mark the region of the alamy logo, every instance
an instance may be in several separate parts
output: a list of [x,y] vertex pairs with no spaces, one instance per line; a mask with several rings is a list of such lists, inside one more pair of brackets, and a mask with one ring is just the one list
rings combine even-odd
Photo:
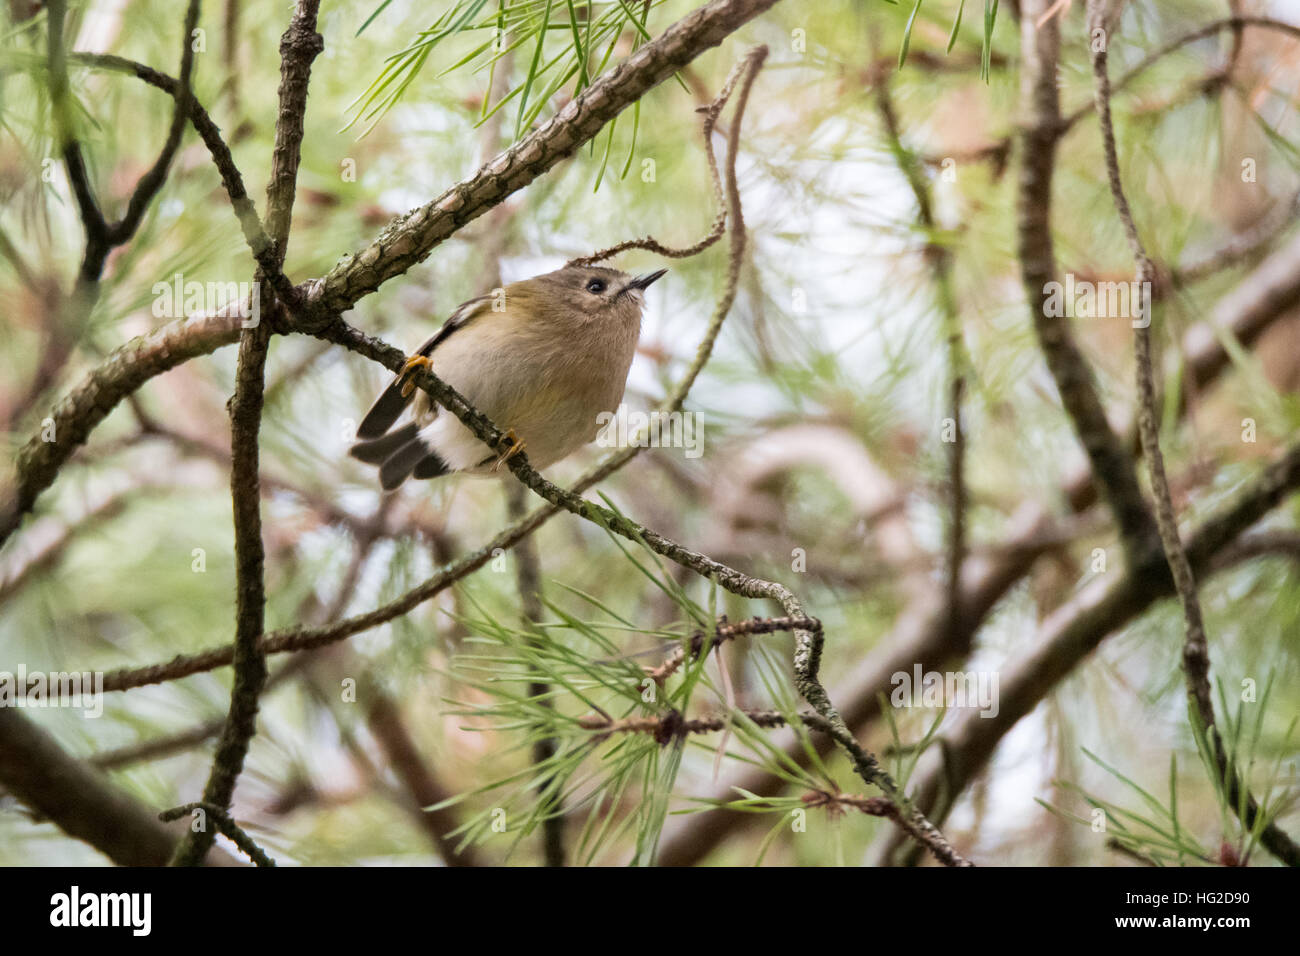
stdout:
[[186,281],[182,273],[175,273],[172,282],[157,282],[151,288],[154,298],[152,313],[156,318],[178,318],[203,314],[214,315],[236,315],[244,319],[242,328],[256,328],[260,321],[260,283],[250,282]]
[[649,413],[629,410],[627,404],[620,404],[616,412],[602,412],[597,415],[597,424],[601,429],[595,441],[599,447],[665,447],[682,448],[686,458],[698,458],[702,456],[704,429],[701,413],[675,411],[671,412],[654,411]]
[[58,893],[51,897],[50,925],[56,927],[130,927],[134,936],[148,936],[151,931],[151,893],[81,893],[78,886],[73,885],[68,893]]
[[31,708],[60,707],[81,708],[87,718],[97,718],[103,715],[103,672],[29,672],[20,663],[17,672],[0,671],[0,707]]
[[980,708],[980,717],[996,717],[999,711],[998,696],[998,672],[922,672],[921,664],[915,664],[911,674],[905,671],[896,672],[890,679],[894,687],[889,700],[894,707],[959,708]]
[[1047,282],[1044,287],[1043,313],[1048,317],[1095,318],[1130,318],[1134,328],[1147,328],[1150,323],[1152,296],[1151,283],[1077,280],[1073,273],[1066,273],[1064,284],[1055,280]]

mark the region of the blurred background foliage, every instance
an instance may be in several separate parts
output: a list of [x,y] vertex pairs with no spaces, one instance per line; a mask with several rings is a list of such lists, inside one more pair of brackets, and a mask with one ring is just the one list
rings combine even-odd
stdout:
[[[827,629],[824,673],[831,693],[889,635],[920,589],[941,595],[945,481],[943,324],[922,245],[934,237],[953,250],[955,292],[971,364],[965,404],[972,555],[998,548],[1023,501],[1060,505],[1064,466],[1078,447],[1032,337],[1015,257],[1015,152],[1018,40],[1015,4],[1003,4],[986,37],[985,4],[947,0],[782,3],[648,95],[587,147],[362,302],[348,321],[405,349],[417,346],[461,300],[634,235],[685,246],[706,232],[715,213],[695,115],[751,43],[772,47],[745,121],[739,176],[750,240],[740,297],[687,407],[704,423],[704,456],[649,450],[600,488],[635,520],[746,571],[791,585]],[[290,864],[421,864],[441,859],[411,792],[378,743],[367,693],[385,693],[447,797],[479,862],[534,864],[542,858],[529,744],[557,728],[570,862],[642,861],[692,813],[770,812],[706,858],[717,863],[856,864],[888,823],[862,815],[813,810],[802,834],[782,823],[806,791],[860,788],[840,755],[792,770],[785,799],[721,810],[702,802],[744,761],[781,767],[769,744],[790,734],[734,722],[720,769],[712,733],[663,748],[644,735],[588,744],[574,722],[597,705],[637,713],[639,668],[714,610],[738,619],[765,612],[566,515],[536,533],[546,601],[540,645],[522,624],[512,553],[399,620],[307,657],[267,692],[234,812],[273,857]],[[502,51],[488,29],[449,31],[495,17],[496,2],[368,3],[323,4],[287,273],[295,281],[322,274],[396,215],[441,193],[697,4],[513,1]],[[49,545],[55,553],[0,589],[0,669],[104,669],[145,664],[231,640],[234,582],[225,401],[233,389],[233,348],[158,376],[101,426],[0,557],[10,578]],[[50,318],[80,259],[82,232],[61,163],[52,156],[43,17],[10,3],[0,64],[0,227],[32,275],[0,256],[0,412],[15,450],[62,395],[115,346],[168,320],[153,314],[155,282],[251,280],[251,262],[207,153],[191,131],[135,242],[110,258],[101,298],[84,328],[62,329]],[[363,611],[417,584],[442,562],[487,540],[507,519],[504,482],[456,478],[380,496],[373,474],[344,455],[357,422],[387,374],[356,356],[297,335],[272,342],[262,440],[270,629]],[[1131,793],[1083,748],[1158,793],[1167,794],[1172,753],[1182,825],[1210,848],[1229,838],[1185,716],[1178,609],[1167,601],[1113,636],[1004,740],[987,770],[959,800],[944,832],[977,861],[1030,864],[1120,863],[1103,838],[1034,802],[1087,810],[1057,779],[1121,805]],[[1159,263],[1184,263],[1294,205],[1300,46],[1276,34],[1248,31],[1231,94],[1205,95],[1192,88],[1229,45],[1226,31],[1165,58],[1116,100],[1124,180],[1150,252]],[[1222,501],[1297,429],[1300,319],[1290,315],[1163,435],[1178,505],[1189,519]],[[1242,561],[1203,585],[1214,670],[1233,696],[1244,678],[1274,683],[1257,751],[1295,784],[1299,592],[1294,555]],[[270,164],[284,3],[230,0],[204,4],[194,90],[222,128],[252,194],[260,200]],[[139,81],[72,68],[78,127],[102,203],[116,212],[166,136],[171,104]],[[208,725],[226,713],[229,669],[111,696],[101,720],[58,709],[31,713],[76,755],[100,754]],[[1059,151],[1053,217],[1060,270],[1127,282],[1133,267],[1106,185],[1095,119],[1069,131]],[[725,243],[680,263],[653,290],[626,401],[649,409],[689,362],[725,274]],[[994,670],[1032,644],[1038,623],[1093,577],[1093,548],[1117,549],[1112,526],[1094,513],[1008,593],[980,629],[966,670]],[[181,8],[154,0],[74,4],[68,32],[75,50],[113,52],[176,73]],[[794,710],[788,633],[731,642],[726,658],[738,707]],[[1227,12],[1219,1],[1128,3],[1110,59],[1114,77],[1167,39]],[[211,738],[111,770],[118,783],[160,809],[195,798],[210,758]],[[98,863],[100,855],[0,801],[0,863]],[[1133,408],[1131,329],[1124,318],[1075,323],[1111,408]],[[907,148],[923,161],[938,220],[932,238],[917,230],[915,204],[882,132],[873,84],[886,73]],[[1167,301],[1157,339],[1167,350],[1249,271],[1258,256],[1182,289]],[[1065,113],[1092,101],[1081,3],[1064,10],[1060,83]],[[900,709],[859,737],[875,752],[931,739],[936,712]],[[725,710],[727,695],[711,658],[690,690],[689,716]],[[521,688],[539,674],[554,682],[556,716],[542,715]],[[594,447],[550,470],[564,484],[597,458]],[[637,251],[620,260],[630,272],[659,264]],[[1300,514],[1291,502],[1270,520],[1290,529]],[[343,679],[360,681],[359,704],[341,699]],[[1257,421],[1258,442],[1242,443],[1241,419]],[[1255,182],[1239,175],[1245,156],[1257,161]],[[490,828],[499,807],[512,825],[502,834]]]

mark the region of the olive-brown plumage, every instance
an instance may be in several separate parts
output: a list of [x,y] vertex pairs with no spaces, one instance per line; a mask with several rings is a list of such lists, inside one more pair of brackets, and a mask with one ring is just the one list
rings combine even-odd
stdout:
[[[640,331],[645,288],[664,274],[664,269],[639,277],[598,266],[566,266],[558,270],[511,284],[458,306],[440,330],[417,350],[411,362],[426,365],[501,429],[511,432],[536,468],[546,468],[595,438],[601,413],[614,412],[622,399]],[[460,421],[399,375],[380,395],[359,426],[352,456],[378,467],[384,490],[396,489],[407,477],[431,478],[454,471],[489,473],[500,455],[478,440]]]

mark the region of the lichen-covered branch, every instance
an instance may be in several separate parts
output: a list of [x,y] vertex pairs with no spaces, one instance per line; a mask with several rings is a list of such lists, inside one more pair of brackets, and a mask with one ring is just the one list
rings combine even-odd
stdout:
[[711,635],[698,630],[686,641],[674,648],[657,667],[645,669],[647,676],[661,685],[689,659],[695,661],[704,650],[706,640],[711,641],[710,648],[740,637],[798,630],[821,631],[821,623],[815,619],[783,617],[771,618],[757,618],[736,622],[727,621],[724,616],[717,623]]
[[[1151,349],[1150,314],[1142,314],[1134,325],[1139,434],[1155,501],[1156,522],[1165,556],[1183,609],[1186,631],[1183,659],[1189,693],[1207,728],[1212,730],[1214,722],[1209,676],[1208,647],[1196,584],[1181,541],[1159,439],[1159,423]],[[1087,0],[1087,19],[1090,33],[1105,38],[1090,45],[1096,104],[1109,184],[1114,203],[1136,263],[1136,280],[1139,288],[1150,288],[1156,273],[1143,244],[1122,185],[1116,141],[1111,117],[1108,54],[1112,25],[1107,22],[1105,5],[1095,0]]]

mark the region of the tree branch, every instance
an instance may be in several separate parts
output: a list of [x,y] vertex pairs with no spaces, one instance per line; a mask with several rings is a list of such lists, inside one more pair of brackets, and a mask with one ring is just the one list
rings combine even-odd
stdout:
[[[1150,316],[1144,314],[1135,329],[1136,374],[1140,406],[1138,415],[1139,431],[1156,503],[1156,521],[1166,561],[1183,610],[1185,634],[1182,656],[1188,695],[1206,735],[1206,741],[1229,796],[1229,802],[1248,830],[1253,828],[1260,807],[1249,791],[1241,798],[1246,783],[1230,763],[1221,737],[1217,731],[1209,674],[1210,662],[1207,638],[1194,575],[1181,541],[1159,441],[1159,425],[1150,342]],[[1136,280],[1143,289],[1154,281],[1154,268],[1145,250],[1122,186],[1115,136],[1111,117],[1107,51],[1111,32],[1102,1],[1088,0],[1087,15],[1090,31],[1101,30],[1106,42],[1091,45],[1096,102],[1111,193],[1137,265]],[[1277,825],[1269,825],[1261,835],[1261,842],[1279,858],[1300,866],[1300,848]],[[1235,42],[1241,43],[1238,29]]]
[[0,544],[7,540],[33,506],[38,496],[52,484],[62,465],[117,404],[151,378],[197,356],[206,354],[237,340],[242,320],[234,309],[231,314],[203,315],[175,320],[149,334],[132,340],[111,353],[83,382],[56,405],[47,420],[17,453],[16,473],[0,514]]
[[[1294,38],[1300,38],[1300,27],[1275,19],[1259,16],[1244,16],[1227,18],[1212,22],[1167,42],[1151,52],[1112,85],[1112,94],[1125,89],[1139,76],[1164,57],[1188,45],[1229,29],[1236,32],[1245,27],[1256,27],[1285,33]],[[1083,105],[1060,121],[1058,129],[1062,136],[1093,111],[1097,107],[1094,100]]]
[[[281,302],[294,306],[299,301],[299,292],[284,275],[274,245],[264,229],[253,202],[248,195],[241,175],[219,129],[202,105],[191,93],[188,100],[188,117],[210,153],[250,250]],[[116,55],[76,53],[70,60],[90,67],[132,75],[174,97],[178,96],[182,87],[176,79],[137,62]]]
[[224,809],[214,804],[202,802],[195,802],[168,809],[159,814],[159,819],[165,822],[174,821],[197,810],[203,811],[214,823],[218,831],[227,837],[259,867],[275,867],[275,863],[232,818]]
[[[295,308],[291,317],[297,329],[315,332],[384,282],[423,260],[436,245],[467,223],[529,183],[593,137],[603,125],[646,92],[739,27],[775,4],[778,0],[714,0],[669,28],[662,36],[642,47],[626,62],[592,84],[553,119],[434,201],[397,219],[363,252],[348,256],[326,276],[303,284],[310,293],[310,320]],[[0,545],[7,539],[70,454],[119,400],[157,372],[234,340],[224,337],[186,343],[193,351],[155,371],[138,376],[128,368],[110,372],[102,366],[91,378],[107,373],[116,387],[93,390],[97,413],[82,421],[74,416],[69,423],[56,417],[56,424],[73,424],[77,438],[65,449],[38,451],[45,443],[37,434],[19,456],[17,492],[0,512]],[[190,100],[190,117],[219,170],[250,248],[281,301],[293,307],[301,289],[290,284],[276,264],[273,248],[261,225],[218,128],[195,99]],[[174,96],[179,82],[141,64],[117,56],[73,54],[72,61],[134,75]],[[693,368],[696,375],[708,350],[704,344]]]
[[645,44],[623,63],[595,81],[550,120],[480,169],[476,174],[425,205],[396,218],[365,250],[344,257],[327,275],[309,283],[303,327],[310,331],[349,309],[384,282],[403,273],[426,258],[433,248],[466,224],[528,184],[594,137],[608,121],[689,62],[771,7],[778,0],[712,0],[668,28],[662,35]]
[[878,108],[894,159],[909,185],[917,205],[917,223],[926,238],[922,256],[932,272],[947,345],[948,411],[953,427],[952,440],[945,439],[948,470],[948,523],[944,573],[946,606],[951,630],[956,634],[960,629],[961,579],[966,550],[966,528],[965,437],[962,425],[962,409],[967,359],[952,275],[953,252],[943,240],[936,238],[937,226],[933,213],[930,189],[917,158],[903,143],[901,129],[890,91],[889,75],[886,67],[878,74],[875,84]]
[[1021,88],[1022,130],[1020,136],[1021,167],[1019,183],[1018,253],[1024,286],[1038,340],[1066,411],[1090,460],[1094,478],[1116,518],[1122,542],[1131,563],[1154,540],[1156,531],[1139,487],[1134,463],[1108,423],[1089,366],[1076,345],[1066,315],[1053,315],[1048,305],[1049,285],[1056,277],[1050,221],[1052,179],[1060,130],[1059,95],[1057,72],[1059,56],[1059,17],[1050,17],[1040,26],[1036,25],[1046,11],[1046,0],[1026,0],[1022,7],[1021,26],[1022,71]]
[[67,56],[63,35],[67,9],[66,0],[50,0],[47,19],[51,102],[57,135],[57,146],[64,158],[69,179],[86,235],[87,244],[77,285],[94,283],[98,280],[108,243],[108,225],[94,195],[79,144],[71,130],[71,98],[67,70]]
[[[1178,534],[1178,520],[1165,471],[1165,459],[1160,450],[1160,435],[1151,352],[1151,317],[1144,314],[1134,330],[1139,403],[1138,429],[1151,476],[1152,491],[1156,497],[1156,525],[1184,615],[1183,670],[1187,680],[1187,694],[1206,735],[1206,741],[1229,796],[1229,802],[1248,830],[1254,828],[1259,804],[1250,792],[1240,799],[1245,782],[1230,761],[1214,721],[1214,705],[1209,676],[1210,665],[1209,646],[1194,574]],[[1106,42],[1092,44],[1092,71],[1096,84],[1096,103],[1111,192],[1137,266],[1139,289],[1147,289],[1154,280],[1154,268],[1141,241],[1119,174],[1119,159],[1110,112],[1110,79],[1108,69],[1109,26],[1105,19],[1105,6],[1098,0],[1088,0],[1088,24],[1091,31],[1101,30]],[[1293,865],[1300,865],[1300,848],[1276,825],[1267,826],[1260,839],[1272,854]],[[1240,26],[1235,35],[1236,46],[1240,45]]]
[[[1212,739],[1211,746],[1223,759],[1214,731],[1214,716],[1209,677],[1209,657],[1203,617],[1191,568],[1181,542],[1159,438],[1159,425],[1151,349],[1149,305],[1139,304],[1139,318],[1134,327],[1136,378],[1139,404],[1138,429],[1155,500],[1156,524],[1165,556],[1183,610],[1185,629],[1183,660],[1189,695]],[[1149,290],[1155,279],[1155,269],[1145,250],[1122,186],[1115,135],[1111,118],[1108,52],[1111,34],[1104,3],[1087,0],[1087,23],[1093,38],[1090,49],[1097,107],[1108,179],[1114,203],[1136,263],[1138,289]],[[1147,301],[1143,293],[1139,302]]]
[[[1116,580],[1099,579],[1043,622],[1038,640],[1029,652],[1001,669],[999,711],[994,717],[964,712],[944,737],[943,758],[928,753],[914,777],[914,799],[922,808],[933,809],[941,789],[947,789],[949,804],[987,761],[1001,739],[1091,653],[1105,637],[1139,616],[1158,600],[1175,593],[1164,555],[1156,549]],[[1216,555],[1300,486],[1300,446],[1296,444],[1251,480],[1232,502],[1218,509],[1187,536],[1186,553],[1194,574],[1207,574]],[[1273,823],[1265,845],[1289,865],[1300,865],[1300,849]]]
[[[157,866],[165,864],[179,841],[176,834],[157,820],[153,811],[81,761],[69,756],[50,735],[15,708],[0,706],[0,784],[22,802],[72,836],[96,848],[116,864],[126,866]],[[233,862],[216,850],[206,858],[209,863]]]
[[71,134],[71,108],[67,69],[68,55],[64,47],[63,30],[66,13],[65,0],[50,3],[48,22],[51,92],[61,148],[86,233],[86,247],[76,285],[74,306],[86,312],[94,302],[106,259],[111,249],[127,242],[133,237],[149,204],[163,185],[167,172],[180,144],[190,101],[193,52],[191,37],[199,17],[199,0],[190,0],[184,17],[180,77],[174,95],[173,116],[167,137],[156,161],[135,186],[122,220],[109,225],[94,196],[79,144]]
[[173,159],[179,147],[190,111],[192,96],[192,76],[194,57],[193,36],[199,17],[200,0],[190,0],[183,27],[182,50],[178,84],[174,96],[173,115],[165,143],[155,163],[138,182],[128,202],[127,210],[120,221],[109,227],[107,239],[110,244],[121,245],[133,237],[149,204],[162,187]]
[[[236,573],[236,622],[233,652],[234,677],[230,708],[204,791],[203,803],[228,808],[256,726],[258,699],[267,677],[264,653],[258,648],[265,612],[264,551],[261,528],[258,442],[264,399],[264,375],[271,325],[260,321],[242,332],[234,395],[230,404],[232,427],[231,493],[234,517]],[[319,0],[301,0],[281,41],[281,78],[271,179],[268,188],[268,227],[278,269],[283,263],[291,221],[312,62],[324,47],[316,28]],[[215,835],[207,830],[189,833],[172,858],[175,865],[193,865],[204,857]]]
[[[996,553],[968,561],[963,571],[960,629],[951,632],[943,606],[927,591],[903,613],[894,629],[877,643],[877,647],[836,690],[835,697],[846,702],[844,714],[847,725],[857,733],[879,716],[879,694],[890,689],[892,676],[920,664],[924,670],[942,669],[948,661],[964,659],[981,624],[1006,593],[1032,569],[1039,557],[1052,549],[1050,512],[1039,505],[1026,505],[1013,519],[1014,529]],[[1185,357],[1183,397],[1211,386],[1230,365],[1224,339],[1236,340],[1247,348],[1300,301],[1300,241],[1299,237],[1255,269],[1217,303],[1210,318],[1187,331],[1180,350]],[[697,864],[735,828],[752,819],[744,815],[693,814],[668,831],[660,851],[660,865],[685,866]],[[784,779],[759,768],[726,781],[715,791],[714,800],[727,800],[737,787],[763,796],[778,792],[786,786]],[[1073,511],[1080,514],[1096,503],[1096,488],[1086,464],[1064,483],[1061,495]],[[803,765],[808,760],[799,741],[791,740],[784,748],[787,757]],[[823,754],[831,748],[820,739],[817,747]],[[1181,417],[1188,408],[1184,400],[1177,410]]]

